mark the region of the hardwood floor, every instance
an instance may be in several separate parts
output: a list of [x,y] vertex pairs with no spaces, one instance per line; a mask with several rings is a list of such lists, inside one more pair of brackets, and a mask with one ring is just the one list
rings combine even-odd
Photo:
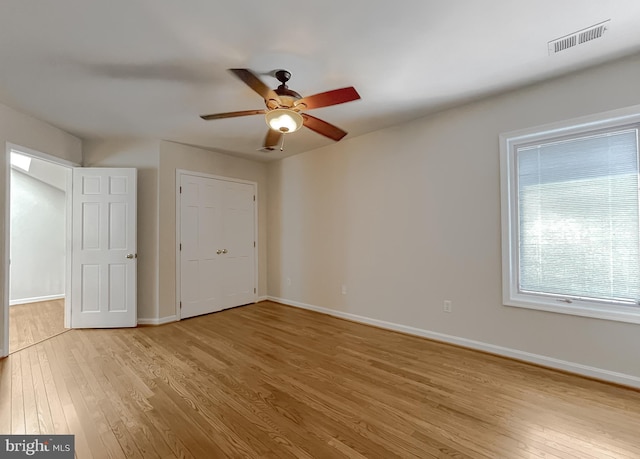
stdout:
[[640,458],[640,392],[634,391],[477,352],[383,330],[269,302],[265,302],[157,327],[107,330],[72,330],[0,360],[0,433],[75,433],[77,458],[195,457],[352,458],[436,457],[481,458],[559,457],[566,458]]
[[9,346],[9,352],[11,353],[54,336],[65,331],[64,324],[64,299],[37,302],[11,306],[9,309],[9,318],[10,326],[9,335],[10,339]]

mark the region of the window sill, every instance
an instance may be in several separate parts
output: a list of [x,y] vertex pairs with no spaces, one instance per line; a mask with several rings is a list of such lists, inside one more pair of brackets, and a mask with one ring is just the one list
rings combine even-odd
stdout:
[[522,308],[591,318],[637,324],[640,324],[640,307],[628,306],[624,306],[583,303],[577,301],[571,304],[555,304],[551,302],[554,300],[542,299],[533,299],[529,296],[522,295],[517,298],[511,298],[503,300],[505,306]]

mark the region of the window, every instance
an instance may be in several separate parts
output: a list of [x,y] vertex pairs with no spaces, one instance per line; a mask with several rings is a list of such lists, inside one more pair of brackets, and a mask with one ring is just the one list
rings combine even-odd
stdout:
[[640,107],[632,108],[550,126],[501,135],[502,222],[503,226],[503,299],[505,305],[629,322],[640,323],[640,238],[639,153]]

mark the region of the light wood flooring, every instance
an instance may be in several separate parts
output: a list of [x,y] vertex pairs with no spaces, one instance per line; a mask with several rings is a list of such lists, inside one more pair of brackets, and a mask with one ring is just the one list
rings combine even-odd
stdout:
[[73,330],[0,359],[0,433],[74,433],[78,458],[194,457],[199,458],[394,458],[398,457],[513,458],[543,457],[582,458],[640,458],[640,392],[585,379],[494,356],[358,324],[269,302],[265,302],[162,326],[111,330]]
[[10,324],[9,335],[9,352],[12,353],[31,345],[40,342],[65,331],[64,324],[64,299],[58,299],[56,300],[46,301],[10,306],[9,311],[9,320]]

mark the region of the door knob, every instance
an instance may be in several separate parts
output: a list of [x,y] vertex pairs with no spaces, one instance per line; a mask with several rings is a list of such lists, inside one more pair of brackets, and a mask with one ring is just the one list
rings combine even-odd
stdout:
[[222,254],[223,252],[223,250],[219,249],[215,252],[218,254]]
[[137,258],[137,254],[131,254],[131,253],[126,255],[126,258],[129,259]]
[[227,249],[223,249],[222,252],[224,254],[228,253],[228,250]]

